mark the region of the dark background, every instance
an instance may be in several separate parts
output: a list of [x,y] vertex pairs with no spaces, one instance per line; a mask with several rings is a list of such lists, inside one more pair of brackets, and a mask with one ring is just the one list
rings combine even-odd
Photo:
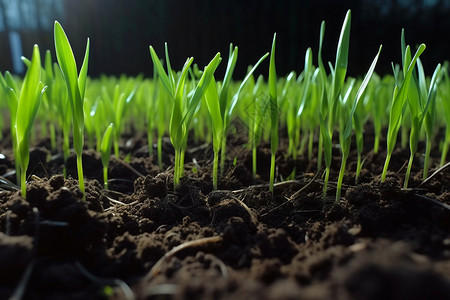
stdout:
[[[53,50],[53,21],[58,18],[68,35],[79,65],[83,56],[87,37],[91,38],[91,51],[89,74],[94,77],[104,73],[110,75],[136,75],[140,73],[150,76],[153,69],[148,48],[152,44],[161,58],[163,56],[164,42],[168,42],[173,69],[180,70],[187,56],[193,56],[195,62],[202,68],[219,50],[226,61],[230,41],[239,47],[239,52],[235,79],[242,78],[249,64],[253,64],[266,52],[270,50],[273,34],[277,32],[276,64],[278,75],[284,75],[293,70],[299,71],[303,69],[305,51],[308,46],[312,48],[316,65],[320,25],[322,20],[326,20],[326,28],[323,55],[324,61],[334,61],[339,34],[347,9],[352,9],[352,21],[350,42],[349,75],[355,76],[362,75],[368,68],[380,45],[383,44],[383,49],[376,71],[382,74],[391,72],[391,62],[400,63],[400,28],[405,27],[407,43],[414,47],[423,42],[428,46],[422,57],[426,73],[430,76],[436,64],[450,58],[450,0],[371,0],[351,1],[324,0],[312,1],[288,0],[229,0],[223,1],[187,0],[0,0],[0,16],[4,24],[0,24],[0,72],[12,69],[7,31],[16,30],[21,34],[24,55],[29,57],[34,43],[39,44],[42,54],[45,49]],[[37,26],[19,25],[3,14],[15,1],[26,1],[31,9],[23,9],[18,15],[22,21],[35,17]],[[267,74],[268,62],[260,66],[260,72]],[[218,78],[223,76],[226,62],[222,62]],[[51,3],[56,1],[64,3],[56,10]]]

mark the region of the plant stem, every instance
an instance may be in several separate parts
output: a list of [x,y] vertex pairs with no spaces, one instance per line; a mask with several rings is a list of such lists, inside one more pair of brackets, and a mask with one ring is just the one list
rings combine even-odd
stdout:
[[378,153],[379,145],[379,136],[377,133],[375,136],[374,145],[373,151],[376,155]]
[[104,185],[104,189],[107,190],[108,190],[108,168],[109,167],[105,166],[103,168],[103,173]]
[[119,148],[118,139],[116,138],[115,137],[113,142],[114,148],[114,153],[117,158],[119,158]]
[[317,169],[318,170],[320,170],[322,165],[323,149],[323,144],[322,133],[322,129],[320,128],[319,136],[318,151]]
[[442,147],[442,151],[440,163],[440,166],[443,166],[445,164],[448,150],[450,145],[450,139],[448,139],[446,138],[444,142]]
[[69,135],[67,134],[63,134],[63,175],[66,180],[67,178],[67,171],[66,167],[68,158],[70,154],[70,148],[69,139]]
[[220,160],[220,171],[221,175],[223,175],[225,167],[226,154],[226,137],[225,133],[222,137],[221,141],[222,141],[221,149],[220,154],[221,155]]
[[270,191],[273,195],[274,186],[275,168],[275,153],[272,153],[271,156],[270,177],[270,179],[269,188]]
[[182,148],[180,151],[180,156],[179,171],[180,179],[183,175],[184,177],[184,168],[185,154],[185,150]]
[[330,168],[328,167],[326,167],[324,182],[323,189],[323,199],[325,202],[327,195],[327,188],[329,177],[330,172]]
[[253,144],[252,151],[252,173],[254,181],[256,179],[257,171],[257,147],[254,145]]
[[425,180],[428,176],[428,168],[430,156],[431,148],[431,144],[432,142],[430,138],[428,138],[426,142],[426,149],[424,162],[423,173],[423,180]]
[[219,151],[215,151],[214,153],[213,168],[213,189],[216,191],[218,187],[218,173],[219,155]]
[[386,158],[382,174],[381,181],[382,182],[384,182],[386,180],[386,176],[388,167],[390,161],[391,155],[392,154],[388,152]]
[[362,167],[361,158],[361,153],[357,153],[357,163],[355,179],[355,183],[358,183],[358,181]]
[[21,170],[20,175],[20,179],[21,177],[20,183],[22,195],[23,198],[26,199],[26,167],[25,170]]
[[77,167],[78,175],[79,187],[83,195],[83,201],[86,201],[85,190],[84,179],[83,175],[82,158],[82,154],[81,152],[78,156],[77,154]]
[[180,167],[179,168],[180,160],[180,154],[181,154],[179,149],[175,149],[175,157],[174,174],[174,188],[175,190],[178,185],[180,177],[179,171]]
[[337,186],[336,195],[336,202],[337,204],[340,200],[342,186],[343,178],[345,171],[346,164],[347,158],[348,157],[344,156],[342,158],[340,171],[339,173]]
[[157,149],[158,161],[158,165],[162,170],[162,137],[163,136],[159,135],[157,141]]
[[405,189],[407,188],[410,175],[410,173],[414,157],[414,153],[411,153],[408,164],[406,173],[404,182],[403,189]]

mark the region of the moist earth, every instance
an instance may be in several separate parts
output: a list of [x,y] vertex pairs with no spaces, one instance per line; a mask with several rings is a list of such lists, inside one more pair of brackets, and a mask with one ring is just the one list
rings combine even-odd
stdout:
[[[0,299],[112,299],[384,299],[450,299],[450,172],[446,169],[440,170],[429,180],[423,182],[419,153],[416,158],[408,190],[403,190],[404,164],[410,155],[408,150],[398,149],[394,152],[386,181],[382,183],[380,178],[385,156],[383,150],[376,154],[366,144],[363,156],[365,160],[359,181],[355,181],[356,153],[350,153],[341,200],[335,203],[335,185],[340,164],[339,150],[335,148],[327,199],[322,198],[323,181],[315,159],[308,160],[305,154],[294,160],[287,156],[287,141],[282,138],[277,157],[277,181],[273,195],[269,190],[270,145],[262,143],[258,149],[258,178],[251,176],[251,151],[242,147],[244,140],[239,137],[229,137],[229,155],[224,173],[219,178],[219,191],[212,191],[212,146],[208,144],[189,145],[186,155],[185,173],[178,187],[173,189],[173,150],[168,139],[164,140],[163,168],[158,167],[157,158],[144,149],[147,141],[135,138],[129,148],[121,148],[123,156],[131,154],[129,161],[111,157],[109,190],[103,190],[101,160],[99,154],[91,150],[84,151],[83,159],[86,182],[86,202],[77,186],[75,156],[71,155],[67,163],[67,179],[62,176],[63,161],[60,153],[49,150],[47,139],[32,148],[26,201],[16,188],[12,150],[3,143],[0,170],[5,178],[0,195]],[[437,170],[438,154],[434,153],[430,174]],[[295,179],[287,180],[294,167],[296,171]]]

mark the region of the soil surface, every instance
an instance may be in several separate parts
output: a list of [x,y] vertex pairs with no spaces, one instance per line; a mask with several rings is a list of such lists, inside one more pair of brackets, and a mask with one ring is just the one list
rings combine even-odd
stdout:
[[[145,140],[135,138],[123,142],[122,155],[131,154],[129,162],[113,157],[109,168],[110,190],[103,190],[101,156],[88,149],[83,155],[86,183],[86,202],[77,186],[75,155],[67,161],[68,179],[62,177],[63,157],[56,151],[50,151],[46,139],[32,148],[26,201],[16,187],[12,152],[5,138],[1,146],[0,172],[7,181],[1,182],[0,207],[0,299],[107,299],[318,299],[450,299],[450,168],[438,172],[428,181],[422,183],[421,152],[416,157],[408,191],[402,189],[408,150],[397,149],[392,157],[387,180],[381,184],[380,176],[386,152],[373,153],[370,137],[366,139],[363,168],[359,181],[355,181],[356,153],[350,153],[341,200],[335,203],[335,189],[340,163],[339,149],[335,148],[327,200],[322,197],[322,170],[318,171],[316,159],[309,160],[302,154],[295,160],[287,156],[287,141],[282,138],[277,158],[277,182],[273,194],[268,191],[270,144],[261,144],[258,150],[258,177],[253,179],[251,173],[251,151],[242,147],[246,140],[238,136],[229,138],[227,165],[224,174],[219,177],[219,191],[212,191],[212,146],[208,144],[190,145],[186,154],[185,173],[180,185],[174,190],[172,173],[173,150],[168,139],[164,140],[163,168],[158,168],[156,156],[149,156]],[[439,154],[434,152],[430,174],[437,169]],[[294,180],[287,180],[294,166],[297,174]]]

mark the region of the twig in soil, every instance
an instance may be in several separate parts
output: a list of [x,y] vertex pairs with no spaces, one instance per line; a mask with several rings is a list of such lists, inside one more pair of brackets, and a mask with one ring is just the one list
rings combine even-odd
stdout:
[[87,278],[92,281],[101,285],[108,285],[115,286],[119,287],[122,291],[126,299],[130,300],[134,300],[135,299],[134,294],[129,286],[123,280],[119,279],[114,279],[100,278],[94,275],[87,270],[81,263],[77,262],[75,262],[75,264],[82,274]]
[[450,205],[441,202],[435,199],[428,197],[427,196],[415,193],[415,196],[420,198],[431,202],[445,209],[450,210]]
[[42,182],[44,180],[36,175],[32,174],[29,178],[30,178],[34,181]]
[[203,150],[211,146],[210,145],[209,143],[205,143],[203,144],[193,148],[187,149],[186,152],[190,154],[195,153],[195,152]]
[[250,216],[251,220],[254,225],[258,224],[258,220],[257,217],[243,201],[236,197],[232,195],[231,194],[231,198],[240,204],[247,212]]
[[405,169],[408,163],[408,159],[407,161],[405,161],[403,165],[401,167],[395,174],[397,175],[404,169]]
[[214,244],[217,243],[222,242],[223,238],[219,236],[211,236],[213,237],[208,237],[186,242],[180,245],[175,247],[158,260],[153,266],[149,272],[145,277],[147,280],[153,278],[161,272],[161,268],[164,263],[177,254],[182,251],[189,248],[203,246],[210,244]]
[[435,171],[428,177],[420,183],[417,187],[419,187],[426,184],[427,183],[435,176],[443,171],[450,166],[450,162],[447,162],[447,163],[439,168]]
[[116,157],[115,156],[116,161],[124,167],[126,168],[136,175],[136,176],[141,177],[146,177],[143,174],[138,171],[128,163],[121,159],[122,158]]
[[266,212],[260,216],[263,217],[269,214],[283,206],[290,202],[297,197],[317,179],[319,173],[321,173],[321,171],[320,171],[316,173],[312,179],[299,190],[290,196],[289,198],[285,197],[288,200]]
[[109,194],[114,194],[118,196],[126,197],[130,196],[126,194],[118,191],[111,190],[107,190],[103,189],[102,191]]
[[290,196],[288,199],[291,200],[295,199],[297,197],[316,180],[318,176],[321,171],[318,171],[311,180],[299,190]]
[[110,197],[105,195],[106,199],[110,201],[112,203],[120,205],[128,206],[130,204],[124,203],[122,202],[114,199]]
[[[243,189],[233,190],[229,192],[236,193],[240,193],[246,191],[250,189],[267,188],[269,187],[269,184],[264,183],[262,184],[251,185]],[[301,183],[301,181],[297,180],[286,180],[288,181],[277,182],[279,183],[274,183],[274,188],[278,188],[283,187],[286,185],[291,185]],[[229,190],[220,190],[218,191],[226,192]]]

